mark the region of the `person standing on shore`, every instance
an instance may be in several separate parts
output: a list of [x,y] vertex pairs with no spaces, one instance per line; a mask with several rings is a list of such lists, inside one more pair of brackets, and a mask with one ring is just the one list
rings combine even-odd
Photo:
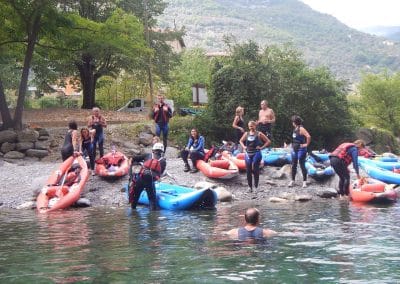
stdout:
[[259,117],[257,121],[257,130],[261,132],[271,140],[272,138],[272,124],[275,123],[275,119],[276,120],[274,111],[270,108],[268,107],[268,103],[266,100],[262,100],[264,101],[261,101],[261,108],[259,112]]
[[302,125],[303,121],[300,116],[294,115],[291,119],[293,127],[294,127],[292,137],[293,138],[292,143],[292,147],[291,156],[292,160],[291,175],[292,180],[290,182],[288,186],[291,187],[294,185],[296,173],[297,173],[297,165],[300,164],[301,172],[302,170],[303,182],[302,186],[304,189],[307,185],[307,171],[305,165],[306,158],[307,154],[307,148],[311,141],[311,137],[307,130]]
[[271,142],[266,135],[256,130],[256,121],[251,121],[248,123],[249,131],[244,133],[240,141],[242,148],[246,153],[245,158],[247,178],[250,193],[252,192],[253,186],[252,178],[254,175],[254,186],[257,190],[259,184],[259,180],[260,164],[262,157],[261,150],[267,147]]
[[156,134],[159,138],[162,132],[163,138],[164,152],[164,154],[167,148],[167,143],[169,128],[169,120],[172,116],[172,110],[170,106],[166,103],[164,102],[165,96],[160,91],[157,96],[158,103],[153,106],[152,113],[152,118],[154,119],[156,128]]
[[63,162],[64,161],[73,155],[78,155],[79,151],[79,139],[78,130],[77,124],[75,120],[70,120],[68,123],[68,130],[65,136],[63,145],[61,149],[61,154]]
[[82,128],[80,132],[81,132],[81,151],[83,155],[83,156],[87,156],[89,159],[89,163],[92,174],[93,175],[95,175],[95,170],[94,172],[95,164],[95,156],[93,151],[94,131],[93,129],[91,134],[88,128]]
[[358,162],[358,150],[363,149],[365,144],[363,140],[357,140],[352,143],[345,142],[341,144],[329,155],[330,163],[336,173],[339,177],[338,194],[341,195],[349,195],[350,175],[349,171],[348,166],[352,163],[358,179],[360,179],[359,169]]
[[244,119],[243,118],[244,112],[244,108],[240,106],[239,106],[236,108],[234,120],[232,124],[232,126],[235,130],[235,140],[236,148],[240,142],[239,142],[245,131],[244,127],[245,127]]
[[89,117],[87,127],[88,125],[88,128],[95,131],[94,135],[93,148],[94,157],[96,157],[96,147],[98,143],[100,158],[104,156],[104,130],[107,126],[107,124],[105,118],[100,114],[100,110],[97,106],[92,109],[92,115]]

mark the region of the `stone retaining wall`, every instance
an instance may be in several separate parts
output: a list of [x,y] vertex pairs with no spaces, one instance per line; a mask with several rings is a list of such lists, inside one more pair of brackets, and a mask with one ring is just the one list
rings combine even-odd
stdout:
[[21,131],[9,130],[0,131],[0,157],[11,160],[18,159],[22,159],[26,157],[35,157],[40,159],[49,155],[49,151],[51,147],[53,147],[54,140],[52,139],[47,130],[43,128],[39,128],[33,129],[28,128]]

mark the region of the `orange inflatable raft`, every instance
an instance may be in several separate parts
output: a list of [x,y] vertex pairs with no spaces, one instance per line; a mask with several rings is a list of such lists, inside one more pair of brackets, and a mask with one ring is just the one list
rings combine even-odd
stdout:
[[54,171],[47,181],[47,185],[43,187],[37,198],[37,208],[40,213],[45,213],[61,209],[65,209],[75,203],[79,198],[89,177],[89,173],[86,162],[82,156],[78,156],[77,158],[71,157],[64,161],[60,166],[58,170]]
[[239,171],[238,167],[237,166],[233,161],[223,157],[219,160],[211,160],[208,162],[202,161],[204,160],[198,160],[196,163],[196,167],[206,176],[210,178],[223,179],[230,179],[238,175]]
[[240,153],[235,156],[234,156],[230,153],[227,151],[223,151],[222,154],[222,156],[234,162],[234,163],[238,168],[241,171],[245,171],[246,169],[245,157],[245,153]]
[[387,187],[387,184],[375,179],[371,178],[364,178],[356,181],[350,186],[350,197],[352,201],[357,202],[395,202],[397,198],[397,192],[393,189]]
[[121,177],[127,175],[129,170],[129,162],[127,157],[123,153],[116,151],[105,154],[102,158],[96,160],[96,166],[95,171],[98,176],[106,178],[112,178]]

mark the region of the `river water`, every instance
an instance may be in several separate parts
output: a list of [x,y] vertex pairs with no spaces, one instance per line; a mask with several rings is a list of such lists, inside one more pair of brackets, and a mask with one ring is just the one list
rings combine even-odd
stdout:
[[[46,215],[40,215],[33,211],[4,210],[0,212],[0,283],[177,283],[223,283],[236,282],[269,283],[400,283],[400,230],[398,224],[400,217],[400,205],[376,206],[356,205],[339,199],[315,201],[304,203],[236,203],[228,205],[219,205],[215,211],[180,212],[166,211],[151,212],[146,208],[139,208],[136,212],[129,209],[96,208],[67,210]],[[244,208],[255,205],[261,210],[263,226],[276,230],[281,234],[265,243],[248,244],[227,240],[222,232],[242,224]]]

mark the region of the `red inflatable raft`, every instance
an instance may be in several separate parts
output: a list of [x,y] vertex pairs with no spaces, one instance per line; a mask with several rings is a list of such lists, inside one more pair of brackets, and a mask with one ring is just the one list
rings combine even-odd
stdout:
[[37,208],[40,213],[45,213],[69,207],[76,202],[79,198],[89,177],[89,173],[86,162],[82,156],[78,156],[77,158],[71,157],[64,161],[60,166],[58,170],[54,171],[47,181],[47,185],[43,187],[37,198]]
[[226,151],[223,151],[222,154],[222,156],[232,161],[233,161],[240,171],[245,171],[246,169],[245,157],[245,153],[240,153],[236,155],[238,156],[233,156],[230,152]]
[[129,162],[127,157],[121,152],[116,151],[108,153],[101,158],[96,160],[96,166],[95,170],[96,174],[102,177],[121,177],[127,175],[129,170]]
[[386,183],[370,178],[362,178],[364,179],[356,180],[350,187],[350,197],[352,201],[357,202],[395,202],[397,198],[397,194],[395,190],[388,187]]

